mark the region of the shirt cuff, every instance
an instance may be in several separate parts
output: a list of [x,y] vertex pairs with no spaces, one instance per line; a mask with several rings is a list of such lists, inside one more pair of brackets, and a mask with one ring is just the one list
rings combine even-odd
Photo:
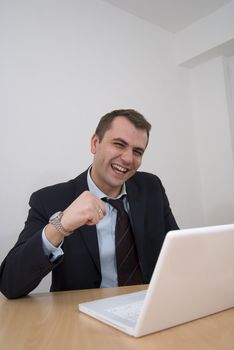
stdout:
[[61,256],[65,254],[64,253],[61,247],[63,243],[63,240],[61,243],[59,246],[60,247],[55,247],[54,245],[49,242],[45,234],[45,227],[42,232],[42,242],[43,250],[45,254],[45,255],[49,257],[51,263],[52,263]]

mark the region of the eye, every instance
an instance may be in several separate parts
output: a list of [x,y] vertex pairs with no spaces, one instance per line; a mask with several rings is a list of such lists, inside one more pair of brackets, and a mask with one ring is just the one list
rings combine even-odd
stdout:
[[123,143],[119,142],[114,142],[114,145],[118,147],[119,148],[123,148],[125,145]]
[[143,155],[143,151],[139,150],[135,149],[137,150],[134,150],[134,154],[140,157]]

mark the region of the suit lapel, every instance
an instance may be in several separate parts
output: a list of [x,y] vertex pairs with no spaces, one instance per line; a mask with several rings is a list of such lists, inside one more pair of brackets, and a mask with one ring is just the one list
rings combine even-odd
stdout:
[[92,226],[84,225],[86,226],[82,226],[79,230],[85,245],[89,253],[99,272],[101,272],[100,261],[99,251],[97,235],[96,226]]
[[[96,227],[95,225],[91,226],[85,225],[78,229],[78,233],[82,238],[87,249],[89,253],[99,272],[101,273],[100,260],[98,243]],[[85,172],[79,175],[76,179],[76,195],[77,197],[82,193],[87,190],[89,190],[87,182],[87,171],[85,171]]]
[[130,209],[130,218],[131,222],[137,250],[140,262],[143,262],[144,258],[144,247],[143,243],[144,235],[144,214],[145,208],[144,201],[142,197],[142,193],[140,193],[140,190],[133,182],[129,181],[126,183],[126,187],[128,198]]

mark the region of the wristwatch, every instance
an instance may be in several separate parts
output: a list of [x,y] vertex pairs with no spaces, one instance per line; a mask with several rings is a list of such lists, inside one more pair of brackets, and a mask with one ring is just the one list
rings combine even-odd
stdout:
[[50,217],[49,222],[51,224],[55,227],[58,232],[59,232],[64,236],[66,236],[72,233],[73,232],[70,232],[66,231],[61,223],[61,219],[63,215],[63,213],[64,212],[60,211],[58,212],[57,212]]

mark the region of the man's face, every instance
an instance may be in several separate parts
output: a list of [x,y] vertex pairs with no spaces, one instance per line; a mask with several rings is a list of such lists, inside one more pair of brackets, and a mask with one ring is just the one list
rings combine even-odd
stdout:
[[100,142],[98,137],[95,133],[91,140],[91,151],[94,156],[91,174],[93,180],[99,189],[103,191],[107,196],[115,197],[120,193],[123,183],[136,173],[141,164],[144,151],[147,145],[148,138],[146,130],[138,129],[124,117],[115,117],[112,123],[111,128],[105,132],[103,139]]

